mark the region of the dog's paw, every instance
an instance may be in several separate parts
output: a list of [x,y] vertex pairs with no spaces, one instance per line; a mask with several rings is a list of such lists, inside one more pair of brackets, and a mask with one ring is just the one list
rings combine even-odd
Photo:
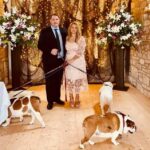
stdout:
[[100,117],[103,117],[101,118],[105,117],[105,114],[101,114]]
[[41,127],[44,128],[46,127],[45,122],[44,125],[43,123]]
[[2,127],[7,127],[8,125],[7,121],[6,123],[4,123],[3,122]]
[[23,122],[23,117],[20,117],[20,122]]
[[79,147],[80,149],[84,149],[84,145],[82,144],[80,144]]
[[113,140],[112,143],[117,146],[118,144],[119,146],[119,142]]
[[28,123],[31,125],[33,125],[33,121],[32,121]]
[[12,119],[8,118],[7,119],[4,123],[2,123],[3,128],[4,127],[5,127],[9,125],[10,124],[10,120]]
[[90,140],[88,141],[90,145],[94,145],[95,143],[92,141]]

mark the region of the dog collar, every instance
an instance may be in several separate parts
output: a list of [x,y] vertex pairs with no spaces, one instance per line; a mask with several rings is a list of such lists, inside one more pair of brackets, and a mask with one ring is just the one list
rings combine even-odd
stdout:
[[110,85],[106,84],[103,85],[111,87]]
[[123,131],[124,129],[125,125],[125,121],[124,117],[125,119],[125,114],[121,113],[120,111],[116,111],[116,113],[121,115],[123,120]]

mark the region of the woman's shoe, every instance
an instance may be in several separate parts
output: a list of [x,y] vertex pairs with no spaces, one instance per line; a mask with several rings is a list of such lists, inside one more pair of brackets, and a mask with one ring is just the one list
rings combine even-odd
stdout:
[[80,98],[79,94],[76,94],[75,99],[75,107],[78,108],[80,107],[80,100],[79,96]]
[[73,108],[74,108],[74,101],[72,100],[70,100],[70,107]]
[[70,93],[70,107],[73,108],[74,108],[74,98],[72,93]]
[[80,101],[75,101],[75,106],[76,108],[80,108]]

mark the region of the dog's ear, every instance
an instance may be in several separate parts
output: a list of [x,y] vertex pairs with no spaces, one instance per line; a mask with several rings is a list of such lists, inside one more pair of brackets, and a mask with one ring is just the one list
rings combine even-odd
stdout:
[[128,119],[126,121],[127,127],[133,128],[134,126],[135,128],[135,123],[132,121]]

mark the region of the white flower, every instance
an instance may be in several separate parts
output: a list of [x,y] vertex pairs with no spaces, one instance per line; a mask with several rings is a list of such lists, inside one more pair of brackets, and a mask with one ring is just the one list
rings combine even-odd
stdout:
[[28,16],[27,19],[31,19],[31,16]]
[[137,39],[136,38],[133,42],[133,44],[138,45],[140,45],[141,41]]
[[35,28],[32,26],[26,29],[31,32],[35,31]]
[[40,33],[36,32],[34,34],[35,39],[38,39],[39,38],[39,34]]
[[24,24],[23,23],[22,28],[26,28],[26,25]]
[[138,33],[138,29],[136,25],[137,24],[132,23],[129,27],[130,27],[132,31],[131,31],[133,35],[137,33]]
[[126,47],[122,46],[121,45],[121,49],[124,49]]
[[121,7],[120,12],[123,13],[125,11],[126,7],[125,5],[121,5]]
[[11,33],[14,33],[16,28],[14,25],[11,30]]
[[23,14],[22,13],[21,18],[26,19],[27,17],[27,16]]
[[21,34],[17,33],[16,32],[16,36],[19,36]]
[[100,45],[101,43],[99,39],[97,39],[95,40],[96,44]]
[[26,19],[22,19],[22,22],[25,23],[26,23],[27,20]]
[[123,23],[122,22],[120,26],[123,28],[127,26]]
[[17,13],[17,8],[15,7],[12,8],[12,13],[15,14]]
[[22,21],[18,18],[17,20],[14,20],[15,25],[18,26],[19,26],[20,22]]
[[124,40],[124,41],[129,39],[132,35],[130,33],[126,35],[120,37],[120,40]]
[[4,28],[8,28],[7,27],[9,23],[7,22],[3,22],[2,25]]
[[114,15],[111,13],[110,12],[107,16],[107,19],[111,19],[115,20],[115,15]]
[[31,40],[30,39],[32,35],[31,33],[27,32],[24,33],[25,38],[27,38],[27,40]]
[[10,35],[11,39],[12,42],[16,42],[16,36],[13,34]]
[[113,33],[119,33],[121,28],[119,27],[121,26],[115,26],[117,25],[113,26],[111,30],[112,30]]
[[98,27],[95,31],[97,32],[95,33],[100,33],[104,30],[103,29],[102,27]]
[[102,43],[106,44],[107,42],[107,38],[106,37],[101,39]]
[[19,33],[24,34],[24,32],[22,31]]
[[5,12],[4,13],[4,19],[5,17],[8,18],[11,16],[11,13]]
[[109,32],[114,33],[119,33],[121,29],[121,28],[122,27],[118,26],[115,25],[111,27],[110,25],[107,25],[107,29],[105,29]]
[[126,19],[126,21],[129,21],[131,19],[131,15],[127,12],[126,13],[122,13],[122,14]]
[[0,26],[0,33],[4,34],[5,32],[5,30],[3,26]]
[[103,45],[102,44],[106,45],[107,43],[107,38],[103,38],[101,39],[96,39],[96,43],[99,45]]
[[119,21],[121,17],[122,16],[117,14],[116,17],[116,21]]

